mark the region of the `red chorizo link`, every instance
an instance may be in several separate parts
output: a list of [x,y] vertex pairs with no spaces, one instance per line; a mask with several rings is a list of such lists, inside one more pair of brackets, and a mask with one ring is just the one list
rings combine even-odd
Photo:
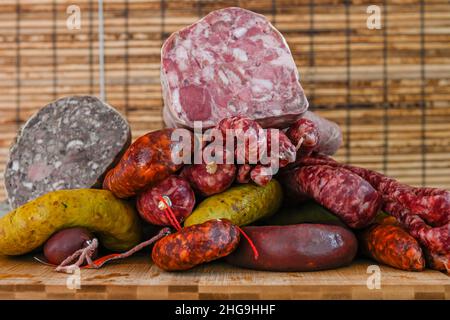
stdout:
[[319,133],[317,128],[315,124],[311,121],[303,118],[298,120],[293,124],[289,128],[286,132],[287,137],[290,139],[295,146],[297,151],[297,157],[301,157],[309,155],[318,148],[319,142]]
[[321,155],[315,155],[311,157],[306,157],[301,159],[301,164],[306,165],[326,164],[326,165],[343,167],[357,174],[370,183],[384,198],[388,198],[392,202],[396,202],[407,210],[410,214],[419,216],[430,225],[435,226],[447,225],[450,221],[450,192],[437,188],[426,188],[414,187],[400,183],[394,179],[372,170],[338,163],[332,158]]
[[266,153],[267,143],[267,138],[263,131],[262,127],[255,121],[241,116],[235,116],[237,117],[226,118],[221,121],[220,122],[217,127],[223,133],[223,141],[227,142],[226,137],[230,134],[234,134],[236,142],[240,141],[240,143],[236,143],[235,148],[235,157],[239,164],[241,160],[244,163],[256,164],[260,154]]
[[[108,172],[103,184],[103,188],[112,191],[118,198],[126,198],[131,197],[151,186],[163,180],[181,168],[182,164],[174,163],[172,156],[172,151],[182,150],[182,142],[172,141],[171,136],[174,129],[164,129],[149,133],[137,139],[127,150],[120,160],[116,167]],[[192,134],[187,131],[191,136],[191,141],[193,141]]]
[[423,252],[419,244],[415,239],[399,226],[388,224],[375,224],[362,232],[358,235],[361,251],[367,256],[377,261],[402,270],[413,271],[422,271],[425,266],[425,260]]
[[438,270],[450,272],[450,223],[437,227],[431,227],[424,222],[418,215],[413,215],[405,208],[398,203],[385,199],[384,210],[395,217],[407,230],[408,232],[422,244],[425,250],[430,266],[431,267]]
[[177,271],[190,269],[197,265],[215,260],[220,258],[226,256],[236,249],[240,239],[240,233],[237,227],[228,220],[223,219],[221,220],[210,220],[201,224],[189,226],[158,241],[155,245],[152,252],[152,258],[155,264],[160,268],[167,271]]
[[349,226],[353,228],[361,228],[366,226],[373,221],[381,206],[382,198],[378,193],[370,184],[360,177],[350,171],[343,168],[336,168],[329,166],[320,165],[316,166],[308,166],[298,168],[292,171],[284,172],[280,179],[287,190],[288,194],[299,196],[308,196],[328,209],[336,215]]
[[[276,129],[271,128],[267,130],[267,151],[266,155],[271,159],[278,158],[279,165],[278,163],[279,168],[282,168],[295,161],[297,156],[297,150],[295,146],[291,141],[287,135],[283,131]],[[278,133],[278,138],[276,142],[278,145],[278,154],[272,154],[272,151],[275,151],[272,146],[275,142],[271,140],[277,135]]]
[[271,167],[261,165],[257,165],[251,170],[250,175],[250,177],[253,182],[260,186],[265,186],[271,181],[273,176]]
[[342,144],[342,133],[340,127],[336,123],[322,117],[311,111],[306,111],[302,116],[303,119],[306,119],[314,123],[314,124],[317,129],[319,137],[318,144],[314,151],[320,153],[331,155],[335,154],[336,152]]
[[[137,209],[143,219],[152,224],[163,226],[172,226],[173,224],[168,216],[165,206],[169,205],[177,220],[180,224],[188,216],[191,214],[195,204],[195,195],[188,181],[184,178],[172,175],[156,185],[146,190],[139,195],[137,199]],[[161,200],[162,196],[166,203]]]

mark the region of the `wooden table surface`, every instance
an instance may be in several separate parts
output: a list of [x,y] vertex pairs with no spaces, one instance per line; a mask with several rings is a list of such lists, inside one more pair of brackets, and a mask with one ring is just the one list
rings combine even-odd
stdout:
[[368,289],[367,280],[370,275],[367,269],[374,262],[358,260],[351,266],[328,271],[301,273],[286,273],[260,272],[236,268],[218,262],[198,267],[191,271],[174,273],[165,272],[152,265],[148,255],[141,254],[123,261],[118,261],[110,264],[99,270],[81,270],[79,278],[80,289],[71,289],[67,287],[76,283],[76,276],[57,273],[50,267],[35,262],[31,256],[11,258],[0,257],[0,299],[165,299],[450,299],[450,277],[442,273],[429,270],[420,273],[399,271],[385,266],[380,266],[381,282],[381,289]]

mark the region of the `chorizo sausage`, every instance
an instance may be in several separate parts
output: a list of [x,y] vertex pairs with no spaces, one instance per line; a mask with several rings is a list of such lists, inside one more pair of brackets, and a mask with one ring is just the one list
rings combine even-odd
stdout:
[[199,194],[203,196],[208,196],[222,192],[229,188],[233,182],[236,176],[236,166],[233,164],[218,164],[214,162],[206,164],[196,164],[185,166],[180,175],[190,182],[193,189]]
[[167,271],[177,271],[190,269],[197,265],[215,260],[225,256],[234,251],[238,244],[240,239],[240,234],[239,229],[228,220],[224,219],[209,220],[203,223],[186,227],[175,233],[169,235],[163,238],[156,243],[152,251],[152,261],[160,268]]
[[435,188],[422,188],[414,187],[399,183],[394,179],[387,177],[380,173],[368,169],[341,164],[329,157],[321,155],[312,156],[301,159],[301,164],[306,165],[326,165],[343,168],[351,171],[369,182],[382,195],[383,201],[383,210],[396,218],[408,232],[411,235],[421,243],[430,266],[435,269],[450,272],[450,193],[446,190]]
[[[151,132],[137,139],[128,149],[122,157],[118,165],[108,172],[103,184],[103,188],[112,191],[118,198],[126,198],[134,196],[149,187],[163,180],[175,172],[182,167],[182,163],[175,163],[172,157],[172,153],[182,149],[182,142],[172,141],[171,137],[174,129],[164,129]],[[191,141],[193,143],[192,134],[188,132],[191,136]]]
[[302,118],[313,122],[318,131],[319,138],[317,146],[314,150],[315,152],[324,154],[328,155],[332,155],[336,153],[339,148],[342,144],[342,133],[340,128],[337,123],[331,121],[322,117],[311,111],[306,111],[302,116]]
[[220,121],[217,127],[222,133],[223,137],[223,141],[227,141],[227,136],[231,134],[234,136],[235,146],[235,158],[239,164],[243,163],[256,164],[260,155],[266,152],[267,148],[267,137],[264,133],[263,129],[256,121],[240,116],[234,116],[236,117],[226,118]]
[[374,224],[359,234],[358,237],[361,250],[364,255],[384,264],[403,270],[410,271],[422,271],[425,267],[425,260],[423,252],[418,242],[404,230],[400,226],[389,224]]
[[307,119],[301,118],[291,125],[286,132],[287,137],[289,138],[296,148],[298,157],[307,155],[311,154],[314,150],[318,148],[319,142],[319,133],[317,128],[315,124],[311,121]]
[[[271,159],[277,157],[279,161],[279,168],[282,168],[295,161],[297,156],[297,151],[296,146],[292,143],[290,139],[283,131],[276,129],[271,128],[267,130],[267,156]],[[272,154],[273,149],[272,146],[274,142],[272,139],[277,136],[275,135],[278,134],[278,138],[276,141],[278,144],[278,154]]]
[[267,166],[260,165],[256,165],[251,171],[250,173],[250,177],[252,181],[256,184],[260,186],[265,186],[271,181],[273,176],[271,167]]
[[350,227],[355,228],[361,228],[366,226],[373,221],[381,206],[382,202],[382,198],[374,188],[366,181],[349,170],[323,165],[301,167],[284,173],[281,181],[285,187],[289,190],[288,194],[302,196],[308,196],[328,209],[335,214]]
[[[152,224],[162,226],[171,226],[172,224],[171,220],[166,213],[166,206],[169,205],[178,222],[181,223],[185,218],[191,214],[195,204],[195,195],[188,181],[181,177],[172,175],[167,178],[153,187],[146,190],[139,195],[137,199],[137,209],[143,219]],[[165,202],[160,198],[164,198]]]
[[252,166],[248,164],[241,164],[243,165],[238,165],[237,175],[236,177],[236,181],[241,184],[245,184],[249,182],[251,178],[250,175],[251,169],[252,171]]

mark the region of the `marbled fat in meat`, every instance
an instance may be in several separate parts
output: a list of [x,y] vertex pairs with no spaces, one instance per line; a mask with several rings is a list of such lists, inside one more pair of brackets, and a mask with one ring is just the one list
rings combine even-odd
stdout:
[[166,124],[171,127],[193,127],[193,121],[202,121],[204,127],[212,127],[224,118],[240,115],[256,120],[264,127],[286,127],[301,116],[308,109],[308,103],[299,81],[299,74],[289,48],[284,38],[270,23],[265,17],[247,10],[233,7],[214,11],[199,21],[173,34],[167,39],[162,48],[161,75],[165,108],[164,117]]

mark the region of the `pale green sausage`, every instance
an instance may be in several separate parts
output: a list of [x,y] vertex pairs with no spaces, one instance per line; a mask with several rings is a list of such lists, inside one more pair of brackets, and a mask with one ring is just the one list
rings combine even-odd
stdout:
[[270,216],[278,210],[282,202],[283,198],[282,190],[280,185],[276,180],[272,179],[267,185],[263,187],[252,184],[244,184],[232,187],[224,192],[212,196],[201,202],[191,215],[187,218],[184,224],[186,226],[203,223],[208,220],[220,218],[224,218],[228,219],[233,223],[240,226],[249,224],[259,219]]
[[116,198],[109,190],[77,189],[75,190],[63,190],[51,192],[36,199],[12,211],[0,219],[0,255],[19,255],[27,253],[39,247],[54,233],[62,229],[73,227],[85,227],[99,237],[100,243],[108,249],[115,251],[122,251],[127,250],[139,243],[141,239],[142,231],[138,215],[133,207],[127,202]]

